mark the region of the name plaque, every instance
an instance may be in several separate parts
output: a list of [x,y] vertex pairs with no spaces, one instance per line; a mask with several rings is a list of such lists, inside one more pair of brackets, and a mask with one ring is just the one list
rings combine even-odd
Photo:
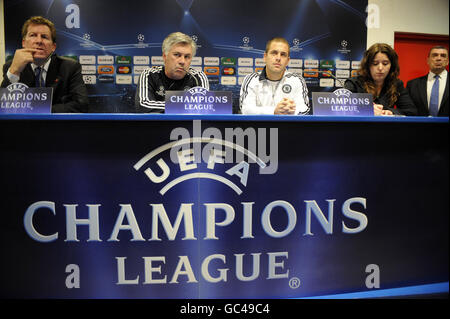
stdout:
[[210,91],[202,87],[195,87],[185,91],[166,91],[165,103],[165,113],[168,114],[232,114],[232,91]]
[[34,114],[38,113],[42,114],[51,113],[52,97],[53,88],[43,87],[39,88],[33,87],[31,88],[21,82],[11,84],[5,88],[0,88],[0,113],[5,114],[21,114],[23,113]]
[[336,116],[374,116],[373,105],[373,98],[371,94],[365,93],[353,93],[343,87],[332,92],[312,92],[313,115]]

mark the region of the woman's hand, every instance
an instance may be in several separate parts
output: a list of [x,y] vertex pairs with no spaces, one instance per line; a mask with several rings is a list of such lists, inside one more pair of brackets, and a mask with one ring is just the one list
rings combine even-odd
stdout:
[[393,115],[393,112],[389,110],[383,110],[383,105],[379,104],[374,104],[374,115],[377,116],[386,116]]

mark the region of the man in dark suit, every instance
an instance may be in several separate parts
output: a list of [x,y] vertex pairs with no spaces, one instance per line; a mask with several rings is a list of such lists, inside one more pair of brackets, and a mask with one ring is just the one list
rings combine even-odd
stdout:
[[430,49],[427,61],[430,70],[427,75],[408,81],[407,88],[409,94],[417,108],[419,116],[449,116],[449,78],[446,68],[449,62],[448,49],[441,46],[436,46]]
[[23,48],[16,50],[13,59],[7,62],[3,67],[3,80],[0,87],[6,87],[12,83],[19,82],[23,83],[30,87],[36,87],[43,86],[53,88],[52,113],[81,113],[88,112],[88,103],[87,90],[81,74],[81,65],[77,62],[71,59],[58,56],[54,53],[56,46],[56,30],[52,22],[42,17],[32,17],[25,22],[22,29],[22,44]]

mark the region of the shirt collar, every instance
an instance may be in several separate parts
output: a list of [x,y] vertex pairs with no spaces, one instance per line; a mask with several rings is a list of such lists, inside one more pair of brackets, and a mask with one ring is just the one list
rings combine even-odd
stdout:
[[[429,71],[428,76],[428,80],[434,80],[436,74],[431,71]],[[447,71],[445,68],[444,71],[442,71],[439,75],[440,79],[443,79],[447,72]]]
[[[43,65],[43,69],[47,72],[49,67],[50,61],[51,63],[51,58]],[[36,65],[37,64],[31,63],[31,66],[33,70],[34,72],[35,70],[38,66]]]
[[282,80],[286,74],[287,70],[285,70],[285,72],[283,74],[282,78],[279,80],[271,80],[267,78],[267,76],[266,67],[264,67],[259,76],[259,81],[268,80],[268,81],[277,82]]
[[185,77],[182,77],[184,78],[178,80],[172,79],[167,76],[165,72],[165,66],[162,66],[162,72],[161,72],[165,80],[169,82],[180,81],[181,81],[191,76],[190,70],[191,72],[190,67],[186,73]]
[[267,80],[266,67],[264,67],[260,74],[259,79],[260,81]]

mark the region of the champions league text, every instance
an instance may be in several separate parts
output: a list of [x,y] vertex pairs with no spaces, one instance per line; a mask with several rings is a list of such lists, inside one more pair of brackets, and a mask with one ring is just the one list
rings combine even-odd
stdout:
[[[59,228],[44,234],[43,226],[36,222],[38,215],[44,215],[48,218],[55,218],[61,214],[65,214],[65,242],[83,245],[102,242],[116,243],[121,241],[119,235],[126,232],[131,235],[130,242],[156,242],[182,240],[225,240],[216,233],[217,228],[230,226],[235,222],[236,212],[242,215],[242,229],[240,240],[251,240],[256,238],[253,231],[255,223],[260,223],[265,235],[274,238],[283,238],[289,236],[297,236],[299,241],[304,236],[314,236],[312,229],[312,221],[319,223],[325,234],[332,235],[337,231],[349,235],[359,233],[365,230],[368,224],[368,218],[361,209],[366,209],[367,199],[362,197],[353,197],[344,201],[338,215],[342,218],[340,224],[334,226],[335,199],[326,199],[327,211],[323,212],[316,200],[303,200],[304,206],[302,211],[286,201],[278,200],[267,203],[258,218],[254,218],[256,214],[253,209],[254,202],[242,202],[240,207],[234,207],[225,203],[205,203],[200,210],[201,218],[205,218],[205,227],[200,233],[194,225],[193,209],[197,209],[193,203],[181,203],[175,221],[172,223],[163,204],[149,204],[148,216],[152,218],[139,225],[132,204],[120,204],[112,231],[101,232],[102,214],[110,214],[114,212],[101,212],[101,204],[88,204],[83,207],[77,204],[63,204],[64,209],[57,210],[54,201],[38,201],[28,207],[24,215],[24,227],[30,238],[41,243],[49,243],[61,239]],[[115,256],[115,265],[117,269],[117,280],[114,284],[123,285],[184,283],[198,283],[200,277],[209,283],[227,282],[228,272],[233,267],[236,279],[240,281],[255,281],[260,275],[260,265],[264,262],[267,266],[267,280],[289,278],[289,269],[285,266],[289,258],[288,252],[267,252],[263,257],[261,252],[236,252],[233,256],[217,253],[204,257],[200,269],[192,269],[189,256],[185,255],[170,258],[178,258],[176,269],[172,274],[167,274],[163,267],[167,260],[167,256],[142,256],[142,263],[145,270],[142,276],[134,274],[134,279],[127,272],[127,256]],[[285,214],[288,222],[284,229],[274,229],[271,220],[272,214]],[[243,274],[244,263],[252,263],[252,274]],[[83,226],[87,233],[87,238],[80,238],[78,232]],[[224,265],[211,272],[209,264]],[[80,218],[80,211],[87,212],[87,218]],[[178,234],[182,227],[184,236]],[[302,222],[298,221],[302,216]]]
[[0,107],[5,109],[12,108],[31,108],[31,101],[44,101],[48,99],[48,96],[46,92],[40,93],[14,93],[5,93],[1,95],[0,100]]
[[[188,253],[165,253],[158,252],[153,255],[146,253],[138,258],[115,254],[111,261],[117,271],[114,283],[118,285],[197,283],[201,280],[211,283],[225,282],[235,280],[248,282],[261,278],[269,280],[290,278],[289,253],[287,248],[266,250],[262,247],[252,251],[244,246],[254,240],[261,242],[267,237],[277,240],[288,238],[290,242],[317,235],[332,235],[338,233],[350,236],[364,231],[369,223],[365,213],[367,198],[355,196],[347,199],[296,200],[294,204],[284,199],[268,199],[263,203],[247,200],[241,200],[231,204],[224,202],[201,203],[189,200],[179,203],[169,203],[153,199],[154,203],[127,203],[111,206],[104,204],[66,203],[58,204],[53,201],[36,201],[26,208],[23,221],[26,233],[35,241],[44,244],[62,240],[71,246],[86,245],[102,245],[112,247],[128,241],[137,245],[147,243],[153,247],[178,242],[182,245],[197,241],[231,243],[229,239],[238,241],[229,247],[226,254],[215,250],[193,256]],[[225,133],[211,126],[203,130],[200,121],[194,119],[191,134],[187,128],[174,128],[170,135],[170,142],[155,148],[137,162],[132,168],[153,185],[164,185],[159,192],[162,197],[172,188],[188,179],[205,178],[220,183],[240,196],[252,176],[249,172],[256,168],[260,175],[276,174],[278,167],[278,133],[276,129],[225,129]],[[165,184],[174,172],[182,174]],[[226,168],[225,174],[218,175],[222,170],[217,167]],[[54,229],[60,227],[50,225],[65,225],[65,229]],[[206,172],[197,171],[200,165]],[[139,265],[140,272],[135,269]]]

